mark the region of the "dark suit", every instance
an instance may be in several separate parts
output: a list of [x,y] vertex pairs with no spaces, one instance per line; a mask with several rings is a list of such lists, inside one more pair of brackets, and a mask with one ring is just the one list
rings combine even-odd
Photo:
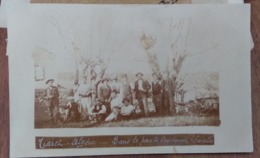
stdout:
[[[141,80],[139,80],[135,81],[135,88],[134,88],[136,95],[136,99],[138,99],[138,101],[140,108],[142,112],[145,116],[149,116],[149,112],[147,98],[147,94],[151,87],[151,86],[148,81],[147,81],[143,79]],[[141,83],[141,87],[140,88],[139,83]]]
[[57,121],[56,120],[59,114],[59,92],[57,87],[53,86],[46,88],[46,95],[47,103],[49,107],[50,116],[53,121]]
[[156,109],[156,113],[160,115],[162,115],[162,87],[160,81],[154,81],[153,83],[152,81],[152,86],[153,102]]
[[174,115],[175,111],[174,98],[175,86],[174,81],[173,81],[169,78],[170,79],[163,80],[162,83],[162,105],[163,105],[162,109],[162,113],[165,115],[170,115],[168,114],[173,113]]

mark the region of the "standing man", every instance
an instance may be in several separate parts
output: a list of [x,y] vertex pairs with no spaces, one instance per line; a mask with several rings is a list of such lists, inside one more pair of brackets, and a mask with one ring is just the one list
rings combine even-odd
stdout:
[[51,119],[52,122],[57,123],[59,115],[59,92],[57,87],[53,86],[54,79],[50,79],[46,81],[47,88],[46,89],[46,96],[47,102],[49,109],[49,111]]
[[175,93],[174,95],[175,90],[175,86],[174,81],[168,76],[170,75],[168,71],[164,71],[166,72],[163,72],[162,90],[162,111],[163,115],[166,115],[175,114],[176,109],[175,111],[174,99]]
[[153,80],[152,85],[153,102],[156,110],[156,114],[160,116],[162,115],[162,94],[161,79],[160,75],[156,73],[153,73],[154,82]]
[[150,90],[151,86],[147,80],[143,79],[143,73],[139,72],[136,74],[137,80],[135,81],[135,85],[134,90],[136,94],[136,98],[138,101],[138,103],[142,112],[142,114],[146,116],[146,117],[149,116],[149,111],[147,99],[148,91]]

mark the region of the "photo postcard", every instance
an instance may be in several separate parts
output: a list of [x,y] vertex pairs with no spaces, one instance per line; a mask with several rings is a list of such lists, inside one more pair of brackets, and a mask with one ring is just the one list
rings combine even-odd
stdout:
[[152,5],[69,5],[31,4],[25,8],[16,6],[17,12],[9,12],[8,26],[10,89],[10,135],[11,157],[42,156],[114,155],[123,154],[196,153],[251,152],[253,148],[252,137],[251,106],[250,61],[250,5],[244,5]]

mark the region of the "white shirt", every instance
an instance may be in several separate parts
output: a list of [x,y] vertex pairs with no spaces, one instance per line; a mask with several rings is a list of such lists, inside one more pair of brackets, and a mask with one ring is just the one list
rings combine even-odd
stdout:
[[122,106],[122,102],[120,101],[122,101],[120,97],[116,96],[118,97],[116,97],[112,99],[110,105],[112,110],[114,107],[121,107]]
[[128,105],[128,106],[123,105],[121,109],[121,114],[124,115],[130,115],[135,109],[136,108],[132,105]]
[[138,90],[145,91],[143,88],[143,81],[142,80],[138,80]]
[[79,85],[78,90],[78,94],[85,95],[91,90],[91,88],[90,84],[85,84],[83,83]]

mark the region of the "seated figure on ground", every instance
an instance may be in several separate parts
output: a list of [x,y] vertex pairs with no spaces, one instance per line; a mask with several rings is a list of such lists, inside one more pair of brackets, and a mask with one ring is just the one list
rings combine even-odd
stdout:
[[112,121],[117,120],[117,117],[120,112],[122,105],[122,100],[116,92],[117,91],[113,91],[111,94],[110,104],[111,112],[107,118],[106,117],[105,121]]
[[130,100],[127,98],[125,98],[122,103],[123,103],[123,106],[121,107],[120,114],[121,118],[124,119],[124,120],[133,118],[133,117],[135,113],[135,108],[134,106],[130,104]]
[[89,112],[90,116],[89,119],[93,121],[98,121],[96,122],[104,121],[107,115],[107,110],[106,106],[102,103],[100,99],[97,98],[95,101],[97,102],[90,108],[90,114]]
[[74,101],[74,97],[68,97],[67,99],[67,103],[64,109],[67,110],[67,115],[65,119],[65,122],[76,122],[80,120],[79,104]]

